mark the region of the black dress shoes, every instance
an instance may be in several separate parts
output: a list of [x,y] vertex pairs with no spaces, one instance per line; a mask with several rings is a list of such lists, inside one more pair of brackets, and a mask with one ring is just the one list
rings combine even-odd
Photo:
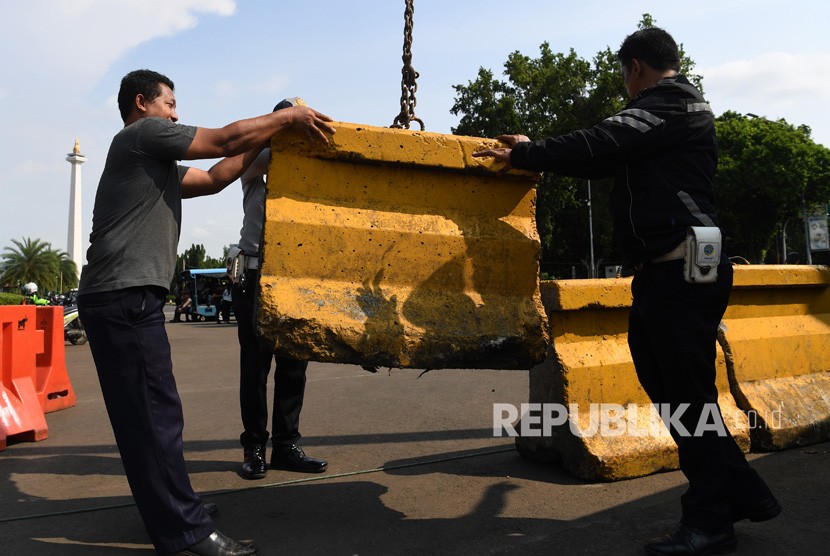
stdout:
[[645,547],[646,553],[650,555],[673,556],[703,556],[713,554],[720,554],[734,551],[737,547],[737,540],[731,527],[724,532],[715,534],[702,531],[681,523],[673,533],[651,540]]
[[238,542],[216,530],[209,536],[201,541],[185,549],[181,554],[188,556],[249,556],[259,554],[259,550],[255,545]]
[[256,479],[261,479],[265,477],[267,473],[267,467],[265,459],[265,446],[259,445],[251,448],[244,448],[244,460],[241,473],[243,478],[251,480]]
[[733,510],[733,523],[744,519],[748,519],[753,522],[761,522],[773,519],[781,513],[782,508],[778,502],[774,497],[770,496],[759,503],[746,507],[735,507]]
[[307,456],[299,445],[295,444],[288,446],[277,446],[273,448],[271,460],[271,467],[277,469],[310,473],[318,473],[326,470],[328,463],[325,461],[312,458]]

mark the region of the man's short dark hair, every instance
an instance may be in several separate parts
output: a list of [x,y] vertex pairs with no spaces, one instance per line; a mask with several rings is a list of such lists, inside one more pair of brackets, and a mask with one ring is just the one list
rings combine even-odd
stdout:
[[167,85],[173,92],[174,88],[174,83],[167,77],[157,72],[145,69],[133,70],[122,78],[120,88],[118,95],[118,106],[123,121],[126,122],[132,111],[135,99],[138,94],[143,95],[147,101],[151,101],[161,95],[161,91],[160,84]]
[[617,55],[618,59],[626,68],[630,68],[632,60],[636,58],[644,62],[657,71],[675,70],[680,72],[680,61],[678,47],[671,35],[663,29],[655,27],[651,27],[638,30],[625,38]]

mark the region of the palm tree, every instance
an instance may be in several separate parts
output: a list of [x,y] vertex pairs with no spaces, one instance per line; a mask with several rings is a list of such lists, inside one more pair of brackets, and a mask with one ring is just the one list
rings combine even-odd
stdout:
[[4,264],[1,282],[5,285],[18,289],[24,283],[33,282],[44,291],[51,290],[56,290],[60,287],[67,289],[77,285],[77,271],[75,263],[68,256],[65,252],[52,249],[51,244],[38,239],[25,238],[21,241],[11,240],[16,247],[6,247],[2,256]]
[[56,251],[54,252],[58,259],[59,272],[58,283],[54,290],[64,292],[70,289],[77,288],[78,284],[78,271],[76,263],[72,260],[66,252],[62,251]]

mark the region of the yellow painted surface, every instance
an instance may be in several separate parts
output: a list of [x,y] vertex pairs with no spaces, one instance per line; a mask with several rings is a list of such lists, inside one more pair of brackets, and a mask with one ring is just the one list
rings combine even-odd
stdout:
[[[539,452],[556,452],[570,472],[584,479],[608,481],[635,477],[678,467],[676,446],[659,418],[651,409],[650,400],[639,383],[627,343],[628,314],[631,306],[630,279],[542,281],[542,297],[550,319],[553,348],[545,362],[531,370],[530,403],[576,404],[580,411],[570,415],[579,430],[590,431],[597,416],[591,414],[591,404],[616,404],[625,408],[621,425],[628,433],[619,436],[598,434],[573,435],[569,424],[550,438],[519,438],[519,450],[537,459],[555,459]],[[718,347],[716,364],[719,402],[726,426],[744,451],[748,451],[750,443],[747,417],[739,408],[730,392],[725,355]]]
[[595,306],[605,309],[622,308],[627,310],[632,304],[631,284],[632,278],[614,278],[612,279],[596,279],[552,281],[546,293],[550,298],[547,302],[552,309],[560,311],[572,311],[590,308]]
[[272,141],[260,285],[259,329],[279,350],[300,359],[381,366],[427,368],[489,368],[528,369],[543,359],[547,340],[547,326],[539,292],[538,271],[539,241],[535,225],[535,174],[514,171],[501,175],[490,159],[473,159],[472,152],[497,144],[492,140],[338,123],[330,146],[311,146],[296,137],[284,136]]
[[823,288],[828,287],[828,268],[823,266],[795,265],[736,265],[733,285],[738,288],[751,288],[768,290],[782,288],[812,286]]
[[734,376],[733,391],[742,408],[747,411],[753,423],[752,444],[760,449],[771,450],[823,441],[830,438],[830,270],[826,267],[796,266],[759,266],[736,266],[735,284],[724,321],[728,328],[726,335],[731,353],[730,366]]
[[[736,266],[734,285],[720,336],[716,363],[719,400],[725,423],[742,449],[753,448],[771,450],[824,441],[830,438],[830,270],[824,266]],[[649,400],[640,386],[627,345],[627,321],[631,300],[629,279],[542,282],[542,297],[551,322],[552,348],[545,362],[531,370],[530,402],[542,403],[579,404],[580,412],[573,417],[580,429],[591,430],[591,414],[581,409],[593,403],[617,404],[636,410],[626,416],[626,426],[646,430],[652,417],[644,406]],[[678,466],[675,446],[667,436],[632,437],[574,436],[567,425],[549,438],[519,438],[519,451],[539,460],[562,458],[565,467],[577,476],[592,480],[613,480],[641,475]]]

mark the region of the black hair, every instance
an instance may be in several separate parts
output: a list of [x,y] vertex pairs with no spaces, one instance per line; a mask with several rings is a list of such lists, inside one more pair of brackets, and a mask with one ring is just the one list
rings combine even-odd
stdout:
[[626,68],[630,68],[632,60],[636,58],[644,62],[657,71],[675,70],[680,72],[680,60],[678,46],[670,34],[661,28],[651,27],[641,29],[631,34],[625,38],[617,55],[618,59]]
[[167,77],[157,72],[145,69],[133,70],[122,78],[118,96],[118,106],[123,121],[126,122],[132,111],[136,97],[140,94],[144,96],[147,101],[151,101],[161,95],[161,91],[160,84],[164,84],[173,91],[174,89],[174,83]]

